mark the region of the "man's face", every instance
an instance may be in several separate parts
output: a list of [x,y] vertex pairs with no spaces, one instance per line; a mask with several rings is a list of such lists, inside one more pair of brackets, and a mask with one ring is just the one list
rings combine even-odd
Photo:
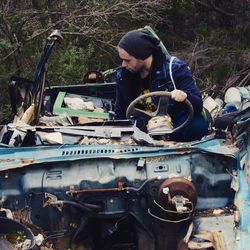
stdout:
[[118,48],[119,57],[122,59],[122,67],[124,67],[131,72],[136,73],[134,72],[138,72],[142,70],[144,66],[144,61],[140,59],[136,59],[136,58],[132,56],[123,49],[119,47]]

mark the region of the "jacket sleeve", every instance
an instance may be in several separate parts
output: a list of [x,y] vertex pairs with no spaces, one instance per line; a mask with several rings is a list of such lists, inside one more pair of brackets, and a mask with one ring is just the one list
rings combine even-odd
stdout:
[[116,88],[116,92],[115,109],[115,119],[119,120],[120,119],[126,119],[126,114],[125,95],[124,85],[122,79],[122,68],[118,67],[115,73]]
[[176,88],[183,91],[187,94],[187,98],[191,103],[193,107],[195,115],[196,114],[198,114],[202,112],[203,107],[203,103],[201,94],[197,86],[187,65],[183,64],[178,70],[174,72],[173,77],[176,84]]
[[115,110],[115,119],[119,120],[120,119],[126,119],[126,111],[124,95],[124,90],[123,90],[121,82],[118,79],[116,86],[116,93]]

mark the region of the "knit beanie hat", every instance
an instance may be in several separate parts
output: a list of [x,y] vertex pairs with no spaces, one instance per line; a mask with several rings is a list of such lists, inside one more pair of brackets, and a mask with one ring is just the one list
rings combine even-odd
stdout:
[[160,40],[154,37],[144,30],[134,30],[125,34],[120,41],[118,45],[118,47],[119,47],[123,49],[132,56],[138,59],[144,60],[154,53],[153,52],[160,49],[159,45],[160,41]]

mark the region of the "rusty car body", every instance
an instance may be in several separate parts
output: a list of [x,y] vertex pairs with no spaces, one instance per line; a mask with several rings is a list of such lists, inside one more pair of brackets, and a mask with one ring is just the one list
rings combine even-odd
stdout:
[[[0,197],[2,217],[12,216],[12,220],[18,221],[31,230],[34,235],[43,235],[43,240],[29,248],[40,249],[95,249],[110,250],[120,249],[157,250],[192,249],[247,250],[250,237],[250,120],[250,108],[245,106],[237,111],[223,129],[211,125],[210,134],[199,141],[185,142],[174,142],[154,139],[146,133],[141,131],[128,120],[117,121],[112,119],[115,90],[115,82],[91,83],[76,85],[45,88],[46,78],[46,65],[53,46],[62,38],[57,32],[48,37],[40,60],[37,65],[34,81],[30,81],[17,77],[12,77],[9,84],[11,96],[12,115],[3,122],[0,137]],[[65,97],[80,98],[96,103],[100,111],[80,110],[64,106]],[[222,114],[225,103],[218,113]],[[249,103],[249,96],[243,104]]]

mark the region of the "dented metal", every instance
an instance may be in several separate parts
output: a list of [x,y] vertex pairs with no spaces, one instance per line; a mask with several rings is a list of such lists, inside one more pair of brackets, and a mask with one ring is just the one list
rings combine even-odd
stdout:
[[[114,121],[112,117],[115,91],[115,83],[103,83],[56,87],[43,90],[46,74],[45,63],[56,41],[63,40],[57,31],[49,37],[38,65],[34,81],[30,81],[16,77],[11,78],[11,94],[12,114],[0,132],[0,199],[1,211],[6,217],[20,221],[29,226],[37,237],[37,249],[96,249],[108,250],[112,249],[165,250],[209,249],[222,250],[247,250],[250,236],[250,108],[240,110],[224,128],[211,127],[211,133],[199,141],[178,143],[156,138],[141,130],[128,121]],[[74,111],[64,106],[63,97],[85,98],[89,101],[93,101],[88,111],[80,110]],[[32,107],[31,99],[25,94],[31,92],[37,98],[34,121],[31,115],[25,125],[25,107]],[[223,116],[223,106],[216,114]],[[47,116],[53,113],[61,116]],[[94,106],[97,102],[101,110]],[[98,111],[96,115],[92,110]],[[20,97],[17,90],[21,91]]]

